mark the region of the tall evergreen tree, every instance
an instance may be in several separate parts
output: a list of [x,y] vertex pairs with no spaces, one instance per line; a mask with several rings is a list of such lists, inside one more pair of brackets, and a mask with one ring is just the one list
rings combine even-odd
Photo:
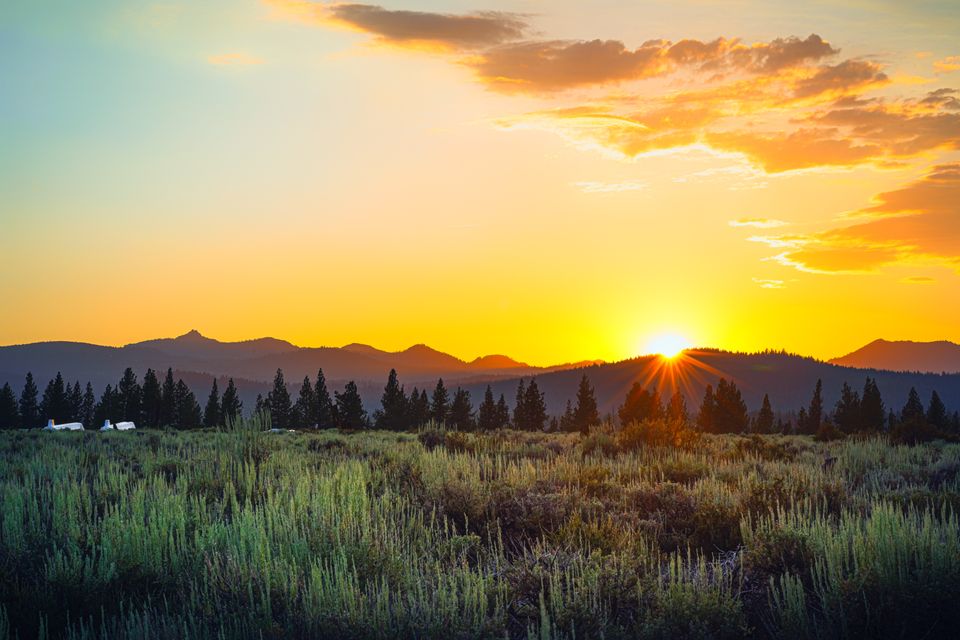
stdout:
[[268,394],[266,401],[269,408],[273,428],[286,429],[290,428],[291,424],[291,419],[292,407],[290,395],[286,387],[282,369],[278,368],[274,380],[272,389]]
[[141,414],[142,395],[142,391],[132,368],[126,368],[122,377],[117,386],[118,402],[118,421],[135,421],[139,419]]
[[258,394],[255,402],[254,411],[254,415],[260,415],[264,413],[269,413],[269,408],[267,404],[262,395],[263,394]]
[[392,431],[402,431],[407,429],[409,425],[408,400],[403,389],[398,382],[398,377],[395,369],[391,369],[381,399],[381,409],[375,413],[374,418],[376,428]]
[[773,432],[774,422],[774,415],[769,398],[768,394],[765,394],[762,403],[760,411],[757,415],[755,432],[763,434],[768,434]]
[[574,424],[574,408],[571,399],[567,398],[563,415],[560,418],[557,424],[557,430],[568,432],[575,431],[577,430]]
[[80,422],[90,426],[89,424],[84,423],[83,408],[83,392],[77,380],[72,387],[68,385],[68,391],[69,421],[74,422]]
[[242,402],[239,397],[233,378],[229,378],[226,388],[221,398],[220,417],[222,424],[228,425],[242,417]]
[[119,401],[118,394],[111,385],[108,384],[95,407],[94,414],[94,426],[102,424],[106,421],[115,422],[118,409]]
[[834,422],[840,430],[846,433],[852,433],[861,429],[861,400],[857,392],[852,389],[848,383],[844,382],[841,391],[841,396],[835,407],[834,416]]
[[427,423],[430,419],[430,402],[425,389],[419,391],[415,386],[409,398],[407,409],[408,412],[407,423],[410,427],[417,428]]
[[168,368],[161,390],[161,398],[159,418],[159,426],[166,427],[171,427],[176,425],[178,416],[177,408],[176,385],[173,377],[172,368]]
[[178,379],[175,388],[175,417],[174,426],[178,429],[188,429],[201,426],[203,417],[200,406],[193,393],[182,379]]
[[734,381],[728,381],[724,378],[720,378],[717,385],[715,395],[714,422],[714,429],[716,433],[741,433],[746,431],[749,423],[747,408],[740,391]]
[[946,430],[949,425],[949,420],[946,408],[936,390],[932,392],[926,415],[926,419],[929,424],[934,427],[941,430]]
[[81,415],[82,415],[82,421],[85,425],[96,426],[94,418],[96,404],[96,400],[94,390],[92,384],[88,381],[83,395]]
[[498,421],[496,402],[490,385],[488,384],[485,391],[483,400],[479,406],[477,414],[477,426],[479,431],[491,431],[498,428],[497,419]]
[[336,426],[334,411],[334,404],[327,387],[323,370],[319,368],[314,391],[317,403],[316,416],[316,422],[319,428],[324,429],[332,428]]
[[667,418],[670,422],[684,424],[688,422],[689,418],[685,397],[678,388],[673,394],[665,410]]
[[818,378],[815,388],[807,413],[806,430],[807,434],[814,434],[819,430],[823,420],[822,380]]
[[299,392],[298,398],[293,409],[293,414],[296,418],[297,426],[306,427],[317,427],[317,413],[318,405],[316,395],[312,384],[309,377],[305,376]]
[[346,385],[343,393],[335,392],[335,400],[337,408],[337,414],[340,428],[349,429],[362,429],[368,427],[368,421],[356,383],[350,380]]
[[69,402],[64,381],[60,372],[58,372],[53,380],[49,382],[44,392],[40,405],[40,412],[42,417],[48,419],[52,419],[57,423],[70,422],[70,411]]
[[907,424],[920,424],[925,422],[925,413],[923,405],[918,393],[912,386],[909,392],[908,399],[900,414],[900,422]]
[[639,422],[647,420],[656,420],[663,417],[663,409],[657,388],[646,389],[640,382],[634,382],[628,392],[623,405],[618,409],[618,416],[622,425],[626,425],[633,422]]
[[528,411],[526,405],[527,399],[525,381],[521,378],[518,383],[516,395],[515,404],[513,411],[513,424],[515,429],[520,430],[529,430]]
[[38,389],[31,372],[27,372],[25,382],[18,402],[19,406],[20,424],[26,428],[34,428],[40,426],[41,421],[38,400]]
[[205,406],[203,418],[203,425],[206,427],[216,427],[222,424],[222,419],[220,411],[220,398],[216,376],[214,376],[210,393]]
[[[155,428],[161,425],[161,417],[162,393],[160,383],[154,370],[148,368],[144,376],[142,388],[140,421],[143,427]],[[171,384],[172,382],[172,370],[171,372]]]
[[496,413],[497,417],[497,428],[505,428],[509,426],[510,422],[510,412],[508,404],[503,393],[502,392],[497,403],[497,409]]
[[798,433],[807,433],[808,429],[808,425],[809,419],[807,413],[806,407],[801,407],[798,413],[795,432]]
[[705,389],[704,396],[699,409],[696,422],[700,430],[707,433],[712,433],[715,429],[714,419],[716,406],[715,396],[712,385],[708,384]]
[[547,416],[545,399],[544,394],[540,391],[535,378],[533,378],[527,387],[524,401],[527,423],[527,429],[531,431],[543,431],[547,422]]
[[431,419],[440,424],[445,423],[448,417],[449,409],[449,395],[447,390],[444,385],[442,378],[439,378],[431,399]]
[[20,427],[20,416],[16,397],[12,387],[6,382],[0,390],[0,429],[15,429]]
[[860,404],[860,422],[863,429],[878,431],[883,429],[886,419],[886,412],[880,391],[877,385],[876,380],[868,377],[865,382]]
[[599,422],[599,416],[595,392],[586,374],[583,374],[580,381],[577,394],[577,403],[572,416],[572,427],[584,435],[588,434],[590,426],[595,425]]
[[462,431],[472,431],[474,427],[474,413],[469,392],[459,387],[455,391],[448,418],[449,423],[454,429]]

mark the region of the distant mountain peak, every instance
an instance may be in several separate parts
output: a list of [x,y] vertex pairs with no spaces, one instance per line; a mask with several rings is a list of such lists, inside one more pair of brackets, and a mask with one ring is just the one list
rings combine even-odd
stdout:
[[948,372],[960,372],[960,345],[946,340],[923,342],[906,340],[892,341],[880,338],[873,341],[863,347],[838,358],[830,359],[830,363],[844,366],[896,371],[915,371],[935,373]]
[[527,368],[529,365],[515,360],[506,355],[498,354],[492,354],[483,356],[476,358],[469,363],[478,368],[491,369]]
[[184,334],[176,337],[175,340],[184,341],[206,341],[213,340],[202,335],[197,329],[192,329]]

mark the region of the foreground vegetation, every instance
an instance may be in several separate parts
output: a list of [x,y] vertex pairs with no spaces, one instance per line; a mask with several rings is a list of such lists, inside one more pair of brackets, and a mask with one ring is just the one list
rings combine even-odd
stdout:
[[960,445],[937,442],[906,448],[876,437],[822,443],[800,436],[704,436],[660,422],[632,424],[620,431],[550,434],[502,431],[485,434],[428,429],[415,433],[318,431],[293,434],[264,433],[266,423],[254,418],[222,431],[107,433],[0,432],[0,637],[221,638],[697,638],[925,638],[956,637],[960,629],[960,524]]

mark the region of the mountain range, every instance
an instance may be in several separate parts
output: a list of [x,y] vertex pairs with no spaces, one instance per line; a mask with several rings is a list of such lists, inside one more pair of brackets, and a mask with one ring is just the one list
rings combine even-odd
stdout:
[[649,355],[613,363],[589,361],[537,368],[502,355],[487,355],[468,362],[420,344],[402,351],[390,352],[359,343],[338,347],[301,348],[281,339],[267,338],[237,342],[222,342],[191,331],[179,337],[151,340],[115,347],[73,342],[48,342],[0,347],[0,383],[9,382],[19,394],[27,370],[33,373],[41,389],[59,370],[67,381],[92,382],[98,394],[106,384],[116,384],[124,368],[131,366],[140,378],[148,367],[162,373],[169,367],[203,400],[215,376],[223,389],[227,377],[233,377],[246,407],[252,407],[257,394],[267,394],[277,369],[282,368],[294,398],[305,375],[313,379],[322,366],[331,390],[340,389],[347,380],[355,380],[368,408],[376,408],[388,372],[393,367],[408,390],[414,386],[431,388],[441,376],[449,387],[461,386],[469,390],[476,405],[489,383],[496,395],[503,393],[512,405],[519,378],[536,377],[551,414],[562,413],[567,399],[574,399],[581,375],[587,374],[595,388],[601,413],[614,412],[631,385],[636,381],[659,388],[662,396],[681,390],[692,410],[698,406],[707,384],[715,385],[720,376],[736,381],[749,408],[757,409],[766,393],[777,410],[792,411],[807,404],[817,379],[823,380],[825,407],[835,404],[844,381],[859,390],[868,376],[876,379],[889,409],[900,410],[912,386],[917,389],[925,403],[935,389],[951,410],[960,410],[960,373],[920,372],[916,370],[960,371],[950,354],[960,352],[960,346],[950,343],[894,343],[879,340],[830,363],[777,351],[748,354],[709,349],[688,350],[674,361]]

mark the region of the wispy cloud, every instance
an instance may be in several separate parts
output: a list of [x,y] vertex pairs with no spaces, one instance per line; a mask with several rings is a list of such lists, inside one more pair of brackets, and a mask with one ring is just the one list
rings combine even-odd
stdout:
[[262,64],[263,60],[255,56],[246,53],[238,52],[232,52],[220,54],[212,55],[207,58],[207,63],[218,66],[234,66],[257,65]]
[[616,182],[581,181],[573,184],[584,193],[614,193],[646,190],[645,189],[649,186],[645,183],[633,181]]
[[780,227],[787,225],[788,223],[782,220],[762,218],[741,218],[741,219],[729,221],[729,225],[733,227],[749,227],[763,229],[768,229]]
[[946,72],[951,72],[960,70],[960,56],[949,56],[945,58],[934,62],[933,66],[937,71]]
[[781,289],[785,288],[785,281],[780,279],[766,279],[754,277],[752,281],[757,284],[762,288],[767,289]]

